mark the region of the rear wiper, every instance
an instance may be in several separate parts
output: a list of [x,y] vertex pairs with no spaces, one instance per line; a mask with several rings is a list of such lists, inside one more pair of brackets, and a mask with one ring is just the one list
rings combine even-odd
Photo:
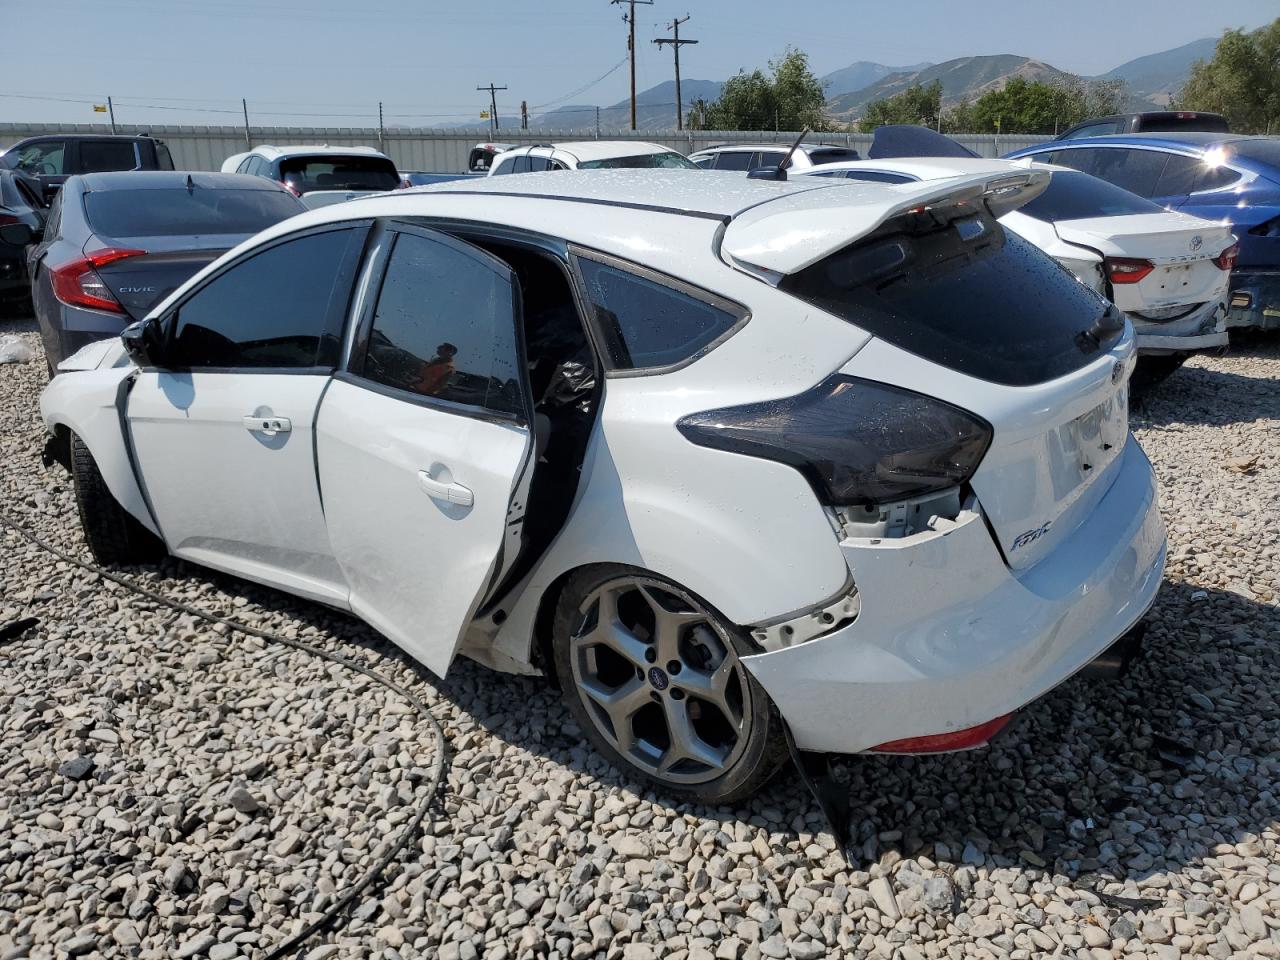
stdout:
[[1081,332],[1076,336],[1076,344],[1082,353],[1092,353],[1119,337],[1124,329],[1125,315],[1113,304],[1108,304],[1107,308],[1094,322],[1089,329]]

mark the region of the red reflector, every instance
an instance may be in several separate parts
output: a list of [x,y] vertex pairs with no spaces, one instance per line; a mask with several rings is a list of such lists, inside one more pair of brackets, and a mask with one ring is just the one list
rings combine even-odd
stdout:
[[1147,260],[1131,258],[1106,258],[1104,262],[1108,278],[1113,284],[1132,284],[1140,281],[1153,271],[1155,265]]
[[20,222],[16,216],[0,213],[0,226],[16,224]]
[[105,248],[91,252],[83,257],[53,268],[50,272],[54,295],[63,304],[116,313],[125,313],[123,308],[96,272],[96,268],[130,257],[144,255],[147,251],[136,249]]
[[1222,270],[1229,270],[1233,269],[1237,261],[1239,253],[1239,244],[1234,244],[1221,252],[1213,261]]
[[925,753],[938,753],[969,749],[985,744],[1009,722],[1013,714],[1008,714],[996,718],[983,724],[948,733],[908,738],[886,742],[871,748],[873,752],[906,754]]

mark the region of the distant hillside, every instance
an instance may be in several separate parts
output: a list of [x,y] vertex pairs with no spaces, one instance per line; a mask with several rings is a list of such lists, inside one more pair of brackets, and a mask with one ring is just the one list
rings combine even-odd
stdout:
[[875,62],[865,61],[857,61],[845,67],[827,74],[819,79],[824,83],[827,97],[832,98],[861,90],[894,73],[915,72],[931,66],[929,62],[894,67]]
[[1178,92],[1189,76],[1192,64],[1198,60],[1208,60],[1212,58],[1217,44],[1217,39],[1205,38],[1171,50],[1138,58],[1121,65],[1102,75],[1098,79],[1118,79],[1126,82],[1130,95],[1160,106],[1167,105],[1171,96]]
[[999,89],[1010,79],[1016,76],[1047,82],[1066,76],[1063,72],[1039,60],[1011,54],[957,58],[919,70],[892,74],[863,89],[831,99],[828,103],[829,113],[841,119],[856,119],[871,101],[893,96],[904,91],[913,84],[927,85],[936,80],[941,81],[944,107],[975,98],[992,89]]
[[[675,80],[669,80],[637,93],[637,127],[642,130],[667,130],[675,127]],[[596,125],[596,109],[594,105],[566,105],[530,118],[530,128],[565,130],[594,130]],[[694,101],[700,98],[710,101],[719,97],[723,82],[692,79],[681,79],[681,93],[686,114]],[[613,105],[599,108],[600,129],[613,130],[630,128],[629,99]]]

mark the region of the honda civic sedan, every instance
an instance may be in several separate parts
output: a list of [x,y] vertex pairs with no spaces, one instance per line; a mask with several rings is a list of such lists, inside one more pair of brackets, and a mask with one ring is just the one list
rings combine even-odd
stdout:
[[85,538],[100,562],[130,564],[168,553],[353,612],[440,676],[460,656],[557,684],[591,742],[616,765],[672,794],[718,804],[756,791],[787,757],[787,731],[801,751],[922,753],[982,746],[1016,710],[1066,680],[1141,621],[1160,585],[1166,547],[1152,467],[1127,427],[1127,382],[1134,363],[1134,334],[1120,313],[996,219],[1043,189],[1048,174],[1027,170],[890,186],[656,170],[534,174],[389,194],[313,211],[267,230],[203,270],[117,339],[87,346],[68,360],[41,398],[51,455],[72,467]]

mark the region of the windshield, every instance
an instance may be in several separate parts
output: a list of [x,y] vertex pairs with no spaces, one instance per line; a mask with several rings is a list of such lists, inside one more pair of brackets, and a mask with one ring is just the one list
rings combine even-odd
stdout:
[[1080,337],[1108,310],[1108,304],[1048,256],[995,221],[984,211],[939,223],[936,214],[908,214],[890,220],[865,239],[783,280],[779,288],[911,353],[973,377],[1014,386],[1040,383],[1079,369],[1097,356],[1082,351]]
[[652,169],[656,168],[679,169],[699,169],[696,165],[682,155],[672,151],[612,158],[582,162],[578,164],[579,169]]
[[252,234],[305,210],[300,201],[283,190],[197,189],[114,190],[89,192],[84,198],[86,216],[94,232],[105,236],[126,237],[225,234]]
[[300,193],[316,190],[393,190],[399,185],[399,178],[394,164],[388,158],[364,156],[325,155],[308,157],[293,157],[280,161],[281,179]]
[[1055,171],[1046,190],[1034,199],[1020,207],[1018,211],[1039,220],[1049,222],[1134,214],[1162,213],[1164,208],[1148,200],[1103,180],[1081,172]]

